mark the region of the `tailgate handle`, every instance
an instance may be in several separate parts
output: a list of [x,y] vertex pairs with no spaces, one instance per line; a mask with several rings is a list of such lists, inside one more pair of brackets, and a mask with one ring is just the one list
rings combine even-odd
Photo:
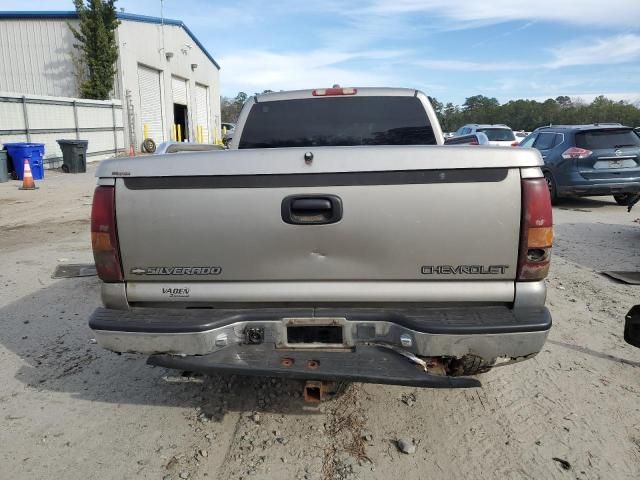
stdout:
[[322,198],[303,198],[299,199],[294,199],[291,204],[291,208],[292,212],[301,214],[319,212],[327,211],[332,209],[331,203],[328,199]]
[[340,198],[334,195],[292,195],[283,199],[281,209],[281,215],[284,222],[289,224],[306,225],[318,225],[335,223],[342,219],[342,203]]

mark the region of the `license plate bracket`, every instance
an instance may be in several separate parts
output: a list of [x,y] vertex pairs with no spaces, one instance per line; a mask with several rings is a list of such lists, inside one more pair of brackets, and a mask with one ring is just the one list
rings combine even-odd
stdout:
[[620,160],[609,160],[609,168],[615,169],[622,168],[622,161]]
[[287,342],[289,345],[298,344],[308,344],[312,343],[331,344],[343,344],[343,327],[339,325],[317,325],[297,326],[287,326]]
[[350,348],[352,345],[351,337],[349,329],[345,328],[346,322],[345,318],[289,318],[283,320],[278,336],[277,344],[278,348],[294,349],[341,349]]

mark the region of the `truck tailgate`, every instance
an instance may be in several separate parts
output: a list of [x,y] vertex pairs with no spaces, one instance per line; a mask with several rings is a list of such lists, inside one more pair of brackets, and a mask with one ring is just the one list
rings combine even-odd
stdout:
[[[146,176],[144,163],[119,166],[116,161],[105,169],[125,178],[116,178],[116,205],[118,234],[126,282],[158,282],[305,281],[440,281],[463,280],[511,281],[515,278],[519,241],[521,181],[520,168],[539,165],[539,156],[527,150],[463,147],[328,147],[316,149],[314,165],[305,165],[301,149],[219,152],[170,156],[171,163],[159,156],[151,160],[167,162],[168,177]],[[283,219],[283,201],[290,197],[339,198],[342,211],[340,220],[329,224],[290,224]],[[381,155],[386,159],[386,169],[382,169]],[[162,171],[159,165],[153,165],[153,171]],[[387,170],[392,162],[398,170]]]

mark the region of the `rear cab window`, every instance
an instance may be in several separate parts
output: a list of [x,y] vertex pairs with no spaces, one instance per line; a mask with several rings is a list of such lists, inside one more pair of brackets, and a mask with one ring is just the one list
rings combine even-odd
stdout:
[[487,136],[489,141],[515,141],[515,137],[513,132],[511,129],[507,128],[491,127],[493,128],[478,128],[476,132],[482,132]]
[[630,128],[591,130],[576,133],[576,146],[587,150],[614,149],[626,147],[640,147],[640,137]]
[[419,98],[412,96],[364,96],[356,97],[310,98],[261,102],[254,104],[249,113],[239,143],[239,149],[326,146],[397,145],[436,145],[435,135],[424,108]]

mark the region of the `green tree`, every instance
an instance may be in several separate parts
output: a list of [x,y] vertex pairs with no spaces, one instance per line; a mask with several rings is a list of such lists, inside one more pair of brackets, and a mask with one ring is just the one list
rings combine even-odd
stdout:
[[449,101],[444,107],[442,111],[441,127],[444,132],[450,132],[458,128],[457,124],[459,112],[459,108]]
[[490,98],[480,95],[476,95],[467,98],[461,108],[448,102],[441,112],[441,123],[444,131],[454,131],[466,123],[503,123],[516,130],[522,130],[531,131],[540,126],[552,124],[582,124],[596,122],[616,122],[629,126],[640,126],[640,110],[639,106],[622,101],[617,102],[602,96],[597,97],[589,104],[579,98],[571,98],[567,96],[561,96],[541,102],[523,99],[513,100],[501,105],[495,98]]
[[118,55],[118,47],[115,36],[119,24],[115,7],[116,0],[78,0],[73,0],[79,20],[79,25],[77,29],[69,23],[69,27],[77,43],[73,45],[80,53],[80,60],[83,66],[79,86],[81,98],[102,99],[108,99],[113,89],[116,70],[115,65]]
[[466,98],[465,102],[462,107],[464,111],[480,111],[495,108],[499,106],[499,102],[496,98],[492,98],[486,97],[482,95],[477,95]]
[[428,97],[441,126],[443,125],[444,118],[443,113],[444,105],[434,97]]
[[502,121],[497,113],[497,109],[501,106],[496,98],[491,98],[480,95],[476,95],[467,98],[462,106],[463,118],[466,123],[502,123]]
[[221,111],[222,121],[230,123],[236,123],[241,110],[248,97],[248,95],[244,92],[239,92],[235,98],[227,97],[221,97]]

